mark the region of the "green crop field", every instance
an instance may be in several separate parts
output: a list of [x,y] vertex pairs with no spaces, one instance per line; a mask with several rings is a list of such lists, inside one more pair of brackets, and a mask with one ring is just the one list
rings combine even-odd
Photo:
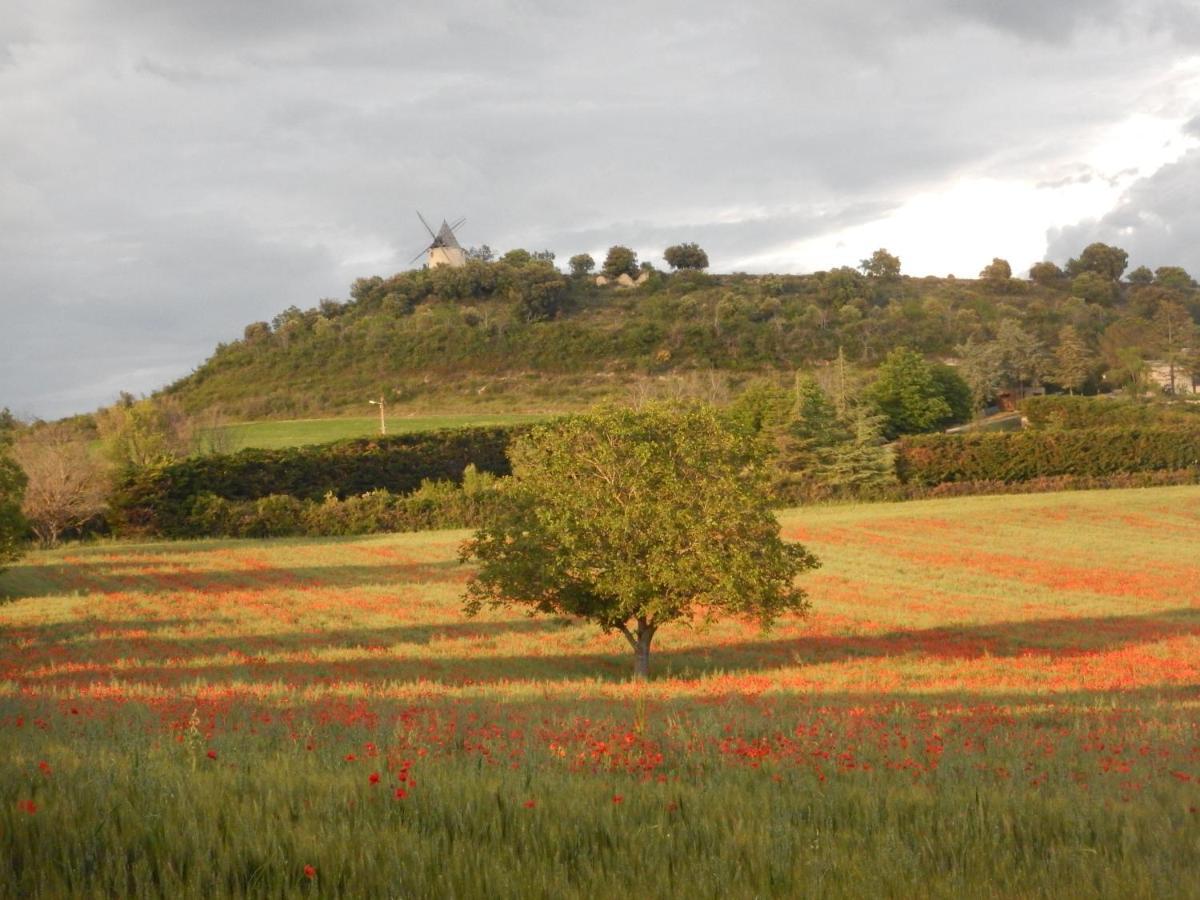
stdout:
[[[222,442],[232,451],[248,448],[274,449],[376,435],[381,432],[378,415],[361,417],[258,421],[224,426]],[[458,414],[386,417],[386,426],[389,434],[397,434],[474,426],[521,424],[546,420],[552,413],[465,413]]]
[[467,620],[460,611],[466,570],[455,558],[464,531],[338,539],[91,544],[32,554],[0,578],[0,647],[0,896],[659,897],[1195,897],[1200,819],[1200,487],[1180,487],[790,510],[781,515],[785,534],[813,549],[824,565],[802,578],[814,604],[809,619],[784,619],[768,634],[734,620],[703,630],[667,626],[656,639],[649,683],[630,682],[631,655],[622,638],[578,621],[499,612]]

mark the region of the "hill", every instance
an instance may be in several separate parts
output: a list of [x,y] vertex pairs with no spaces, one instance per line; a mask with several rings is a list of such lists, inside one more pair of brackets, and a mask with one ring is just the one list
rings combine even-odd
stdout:
[[1165,305],[1178,306],[1193,321],[1200,307],[1192,282],[1122,284],[1087,271],[1073,279],[1052,276],[1037,283],[1005,277],[972,279],[867,275],[849,267],[806,275],[711,275],[696,271],[655,273],[638,288],[597,287],[589,277],[564,277],[548,262],[534,259],[520,264],[473,262],[460,269],[419,270],[356,280],[346,301],[324,300],[311,309],[288,308],[269,323],[251,323],[240,340],[220,345],[203,365],[165,390],[190,411],[219,408],[234,419],[283,418],[354,411],[361,416],[366,398],[382,393],[406,411],[547,411],[659,389],[664,381],[697,380],[689,389],[720,393],[752,380],[823,365],[842,352],[850,362],[870,368],[895,347],[906,346],[933,357],[956,357],[967,341],[977,345],[996,338],[1004,322],[1014,322],[1050,356],[1065,325],[1073,326],[1093,359],[1088,376],[1122,369],[1122,352],[1136,342],[1140,361],[1163,353],[1153,319]]

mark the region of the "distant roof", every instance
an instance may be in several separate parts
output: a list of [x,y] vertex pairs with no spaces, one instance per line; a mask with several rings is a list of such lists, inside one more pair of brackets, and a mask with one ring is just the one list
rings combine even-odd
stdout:
[[432,247],[445,247],[461,249],[461,248],[453,232],[447,222],[444,219],[431,246]]

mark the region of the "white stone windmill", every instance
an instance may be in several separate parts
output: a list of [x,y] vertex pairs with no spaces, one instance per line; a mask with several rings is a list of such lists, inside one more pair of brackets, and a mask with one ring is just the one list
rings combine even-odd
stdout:
[[467,258],[466,253],[458,242],[454,232],[465,223],[466,219],[461,218],[453,224],[448,224],[445,219],[436,233],[428,224],[418,210],[417,214],[433,241],[413,259],[414,263],[427,253],[426,266],[431,269],[440,266],[460,267],[465,265]]

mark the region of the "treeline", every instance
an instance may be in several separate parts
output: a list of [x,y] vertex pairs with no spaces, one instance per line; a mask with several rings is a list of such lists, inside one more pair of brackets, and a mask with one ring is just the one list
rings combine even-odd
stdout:
[[[283,416],[356,407],[385,384],[390,399],[403,403],[439,396],[473,404],[508,390],[508,397],[569,405],[597,398],[579,382],[579,372],[603,372],[631,378],[714,369],[741,380],[763,373],[827,366],[841,351],[853,364],[872,369],[892,350],[904,346],[930,358],[958,361],[978,406],[1010,391],[1019,396],[1045,384],[1085,394],[1121,388],[1140,394],[1154,389],[1152,362],[1161,363],[1181,390],[1200,376],[1195,332],[1200,296],[1190,275],[1179,267],[1127,269],[1127,254],[1118,248],[1094,243],[1061,267],[1048,261],[1034,266],[1028,279],[1015,278],[1005,260],[993,260],[975,280],[902,275],[899,259],[883,250],[859,264],[806,275],[712,275],[695,266],[662,273],[637,262],[636,253],[623,247],[603,270],[646,273],[645,282],[633,288],[597,287],[590,258],[572,258],[572,275],[559,272],[549,252],[512,251],[498,260],[472,259],[465,267],[418,270],[356,280],[346,301],[326,300],[306,311],[293,306],[272,320],[247,326],[243,339],[222,345],[196,372],[167,389],[190,410],[221,408],[241,417]],[[691,244],[685,253],[704,253]]]

